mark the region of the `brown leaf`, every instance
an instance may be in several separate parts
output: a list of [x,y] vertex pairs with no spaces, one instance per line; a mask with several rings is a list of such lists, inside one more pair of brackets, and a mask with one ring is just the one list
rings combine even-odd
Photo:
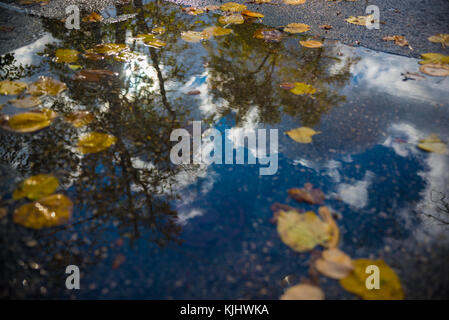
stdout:
[[100,69],[86,69],[80,71],[76,73],[76,80],[78,80],[90,82],[96,82],[101,81],[103,77],[112,76],[116,76],[119,74],[108,70]]
[[117,269],[125,262],[126,258],[123,254],[118,254],[115,258],[113,262],[112,268],[115,269]]
[[322,204],[325,198],[325,196],[323,192],[319,189],[313,189],[313,185],[310,183],[305,183],[303,188],[293,188],[288,190],[288,194],[294,199],[299,202],[305,202],[311,204]]

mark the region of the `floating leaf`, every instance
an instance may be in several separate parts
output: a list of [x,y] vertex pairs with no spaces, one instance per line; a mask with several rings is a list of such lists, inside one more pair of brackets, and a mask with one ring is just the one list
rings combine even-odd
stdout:
[[242,15],[240,14],[230,14],[232,15],[226,15],[222,16],[217,20],[222,24],[226,24],[224,25],[231,24],[242,24],[244,23],[244,19]]
[[313,285],[307,284],[298,284],[287,289],[280,299],[283,300],[324,300],[325,296],[323,291],[318,287]]
[[158,34],[162,34],[165,33],[166,29],[164,27],[160,26],[161,27],[157,27],[152,29],[152,33]]
[[338,249],[334,248],[335,249],[327,249],[322,252],[322,257],[315,261],[315,266],[318,271],[323,274],[331,278],[336,279],[341,279],[347,277],[351,272],[354,268],[351,258],[345,253]]
[[189,42],[194,43],[200,42],[202,40],[206,40],[210,38],[210,35],[206,34],[208,33],[193,31],[187,31],[181,33],[181,38],[185,41]]
[[55,53],[55,62],[60,63],[72,63],[77,61],[79,52],[75,50],[69,49],[57,49]]
[[294,88],[295,88],[295,84],[294,83],[286,82],[284,83],[282,83],[280,84],[280,88],[286,90],[290,90]]
[[137,53],[128,51],[123,51],[118,55],[113,57],[113,58],[115,61],[124,62],[129,62],[134,59],[138,57],[139,56]]
[[44,128],[50,125],[52,121],[57,115],[56,113],[48,109],[42,109],[44,110],[34,112],[30,112],[22,113],[14,115],[9,118],[5,128],[12,131],[24,133],[33,132]]
[[124,44],[105,43],[107,44],[99,44],[97,45],[93,48],[86,51],[88,53],[94,53],[101,54],[107,56],[114,56],[125,50],[128,50],[128,47]]
[[108,70],[100,69],[86,69],[80,71],[76,73],[76,79],[79,80],[90,82],[96,82],[100,81],[104,77],[117,76],[118,74],[114,72]]
[[212,27],[208,27],[203,30],[203,33],[210,35],[208,36],[220,36],[227,35],[233,32],[231,31],[233,30],[229,29],[220,27],[210,26]]
[[101,152],[107,149],[117,141],[116,137],[108,134],[96,132],[91,132],[81,137],[78,143],[78,148],[80,152],[84,154]]
[[203,9],[199,8],[189,7],[185,8],[182,8],[182,11],[188,14],[192,15],[196,15],[204,13]]
[[283,242],[294,250],[299,252],[303,252],[311,250],[318,245],[326,246],[331,236],[331,229],[329,225],[321,220],[315,213],[310,211],[303,214],[301,214],[294,210],[289,211],[280,211],[277,220],[277,230]]
[[71,217],[73,209],[73,203],[69,198],[61,194],[53,194],[40,199],[40,200],[30,203],[21,206],[14,211],[13,220],[16,223],[28,228],[37,229],[56,226],[66,223]]
[[229,3],[224,3],[224,4],[220,6],[220,10],[228,12],[240,12],[246,9],[247,9],[246,5],[241,4],[233,2],[227,2]]
[[340,232],[338,227],[328,207],[325,206],[321,206],[318,211],[319,214],[322,219],[329,225],[331,229],[330,234],[330,239],[327,246],[329,248],[337,248],[339,242]]
[[20,108],[31,108],[41,104],[42,102],[38,97],[30,96],[27,97],[18,99],[13,99],[9,100],[9,103],[13,104],[15,107]]
[[65,116],[64,118],[67,122],[71,123],[74,127],[78,128],[86,125],[92,122],[94,118],[93,114],[92,114],[88,111],[75,111]]
[[58,94],[67,89],[67,87],[65,83],[55,80],[49,77],[47,77],[41,76],[37,81],[30,85],[28,89],[28,93],[37,96],[46,94],[54,96]]
[[441,43],[443,47],[449,46],[449,34],[436,34],[438,35],[431,36],[427,39],[431,42],[436,43]]
[[280,31],[276,29],[271,29],[263,28],[255,31],[254,36],[255,38],[264,40],[267,42],[279,42],[281,41],[283,37],[283,33]]
[[291,5],[297,5],[306,3],[306,0],[283,0],[284,4]]
[[83,17],[82,21],[85,22],[98,22],[103,20],[103,17],[99,14],[95,12],[93,12],[87,16]]
[[27,86],[27,84],[23,82],[15,81],[0,81],[0,94],[5,95],[16,95],[22,92]]
[[[344,289],[361,297],[367,300],[400,300],[404,299],[404,293],[399,279],[395,272],[382,260],[358,259],[353,261],[354,270],[346,277],[340,280],[340,284]],[[366,268],[371,265],[379,267],[380,289],[368,289],[366,285],[366,281],[369,276],[366,272]]]
[[291,138],[297,142],[302,143],[311,143],[312,141],[312,136],[320,133],[322,132],[317,132],[314,130],[310,128],[306,127],[300,127],[286,132],[287,135]]
[[315,93],[316,91],[316,89],[312,86],[308,84],[300,82],[295,82],[294,84],[295,86],[289,91],[296,95],[300,95],[307,94],[311,95]]
[[59,182],[57,178],[52,175],[46,174],[40,174],[28,178],[19,184],[18,188],[14,191],[13,195],[13,199],[16,200],[26,197],[32,200],[36,200],[48,195],[52,194],[59,186]]
[[449,74],[449,65],[433,64],[425,64],[421,66],[420,66],[419,70],[423,73],[432,76],[437,76],[441,77],[448,76]]
[[319,48],[323,46],[322,42],[315,40],[308,40],[306,41],[299,41],[299,42],[303,47],[310,48]]
[[[305,183],[303,188],[293,188],[288,190],[288,194],[294,199],[299,202],[305,202],[311,204],[322,204],[325,198],[324,194],[321,190],[316,188],[314,189],[312,184],[310,183]],[[306,135],[306,137],[311,137],[308,135]],[[303,141],[305,140],[301,137]]]
[[166,44],[166,43],[161,40],[154,38],[156,39],[149,40],[144,42],[145,45],[153,48],[159,49],[167,45]]
[[80,65],[68,65],[68,67],[72,70],[77,70],[82,68],[82,66]]
[[356,16],[350,16],[349,18],[345,19],[348,22],[352,24],[363,26],[371,25],[374,21],[374,14],[370,14],[372,15],[363,16],[359,16],[355,17]]
[[310,30],[310,26],[306,24],[300,23],[289,23],[284,29],[285,32],[294,33],[302,33]]
[[419,148],[425,151],[429,152],[433,152],[439,154],[447,154],[448,150],[446,144],[440,140],[436,134],[431,134],[428,138],[420,140],[418,145],[416,146]]
[[449,56],[437,53],[425,53],[421,55],[421,59],[423,59],[418,63],[423,64],[449,64]]
[[248,10],[244,10],[240,13],[244,16],[250,17],[253,18],[263,18],[264,16],[263,14],[256,12]]

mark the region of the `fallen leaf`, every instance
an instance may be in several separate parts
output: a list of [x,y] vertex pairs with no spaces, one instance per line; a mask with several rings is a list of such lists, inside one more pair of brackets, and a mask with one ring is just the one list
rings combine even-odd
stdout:
[[27,86],[27,84],[23,82],[15,81],[9,81],[5,80],[7,81],[0,81],[0,94],[5,95],[16,95],[22,92]]
[[255,31],[254,36],[255,38],[264,40],[267,42],[279,42],[281,41],[283,37],[283,33],[280,31],[276,29],[269,29],[263,28]]
[[306,127],[300,127],[286,132],[287,135],[291,138],[297,142],[302,143],[311,143],[312,141],[312,136],[318,134],[322,133],[321,132],[317,132],[314,130],[310,128]]
[[[399,279],[395,272],[382,260],[358,259],[353,261],[354,270],[346,277],[339,280],[341,285],[344,289],[361,297],[367,300],[400,300],[404,299],[404,293]],[[371,265],[377,266],[379,268],[380,288],[371,290],[366,287],[366,282],[368,275],[366,272],[366,268]]]
[[208,35],[210,36],[208,37],[215,36],[220,36],[227,35],[232,33],[232,30],[230,29],[220,27],[212,26],[204,29],[203,32],[204,33]]
[[55,53],[55,62],[60,63],[72,63],[77,61],[79,52],[75,50],[69,49],[57,49]]
[[318,287],[313,285],[305,284],[298,284],[287,289],[280,299],[283,300],[324,300],[325,296],[323,291]]
[[93,12],[87,16],[83,17],[82,21],[85,22],[98,22],[103,20],[103,17],[99,14],[95,12]]
[[438,35],[431,36],[427,39],[431,42],[436,43],[441,43],[443,47],[449,46],[449,34],[436,34]]
[[280,211],[277,220],[277,230],[280,237],[283,242],[297,252],[303,252],[311,250],[318,245],[326,246],[330,238],[331,234],[330,235],[331,230],[330,226],[319,218],[314,212],[310,211],[303,214],[293,210],[291,211]]
[[264,16],[263,14],[256,12],[248,10],[243,10],[241,13],[242,15],[253,18],[263,18]]
[[94,118],[93,114],[92,114],[88,111],[76,111],[69,114],[64,117],[64,120],[70,123],[75,127],[78,128],[86,125],[92,122]]
[[117,76],[118,74],[114,72],[108,70],[98,69],[85,69],[76,73],[76,80],[78,80],[90,82],[97,82],[103,79],[104,77]]
[[124,62],[130,62],[131,60],[135,59],[139,56],[137,53],[129,51],[123,51],[118,55],[113,57],[113,58],[115,61]]
[[112,265],[112,269],[117,269],[126,261],[126,257],[122,254],[118,254],[115,258]]
[[431,76],[435,76],[444,77],[449,75],[449,65],[433,64],[425,64],[421,66],[420,66],[419,70],[423,73]]
[[202,93],[198,90],[192,90],[186,93],[189,95],[198,95]]
[[217,20],[222,24],[226,24],[224,25],[231,24],[242,24],[244,23],[244,19],[242,15],[240,14],[229,14],[231,15],[227,15],[219,16],[221,17]]
[[303,47],[310,48],[319,48],[323,46],[322,42],[315,40],[308,40],[306,41],[299,41],[299,42]]
[[18,187],[13,193],[13,199],[16,200],[26,197],[31,200],[36,200],[48,195],[52,194],[59,186],[59,182],[57,178],[52,175],[46,174],[39,174],[28,178],[20,183]]
[[79,139],[78,144],[78,150],[84,154],[101,152],[107,149],[117,141],[116,137],[105,133],[92,132],[87,134],[86,134]]
[[48,0],[20,0],[19,3],[21,5],[28,5],[39,4],[43,6],[43,5],[47,5],[48,4]]
[[449,56],[437,53],[425,53],[420,55],[422,60],[418,63],[423,64],[449,64]]
[[206,5],[203,9],[206,11],[214,11],[220,9],[220,6],[214,5]]
[[87,50],[86,53],[89,54],[100,54],[106,56],[115,56],[121,53],[122,51],[129,50],[129,48],[124,44],[104,43],[106,44],[99,44],[97,45],[93,48]]
[[33,132],[44,128],[50,125],[52,121],[58,114],[48,109],[44,109],[39,111],[33,112],[29,112],[17,114],[10,117],[7,122],[4,126],[5,129],[10,130],[15,132],[26,133]]
[[320,273],[331,278],[336,279],[341,279],[347,277],[351,272],[354,268],[351,258],[346,254],[339,249],[333,248],[335,249],[327,249],[322,252],[322,257],[315,261],[315,266]]
[[306,3],[306,0],[283,0],[284,4],[291,5],[297,5]]
[[17,99],[13,99],[9,100],[9,103],[13,104],[15,107],[20,108],[31,108],[39,105],[43,102],[37,97],[33,96],[28,96],[28,97]]
[[206,33],[202,32],[194,31],[187,31],[181,33],[181,38],[185,41],[193,43],[196,43],[202,41],[202,40],[206,40],[210,38],[210,35]]
[[300,23],[289,23],[284,29],[285,32],[293,33],[294,34],[298,33],[302,33],[310,30],[310,26],[306,24]]
[[37,81],[30,85],[28,89],[28,93],[32,95],[38,96],[47,94],[53,96],[55,96],[67,89],[67,88],[66,84],[57,80],[55,80],[49,77],[41,76]]
[[0,219],[1,219],[7,216],[7,212],[8,213],[6,208],[0,208]]
[[246,5],[240,4],[233,2],[227,2],[229,3],[224,3],[224,4],[220,6],[220,10],[227,12],[240,12],[246,9],[247,9]]
[[330,239],[327,247],[332,249],[333,248],[337,248],[339,241],[340,236],[340,232],[338,227],[328,207],[325,206],[321,206],[318,211],[319,214],[322,219],[329,225],[331,229],[330,234]]
[[14,211],[13,220],[16,223],[28,228],[37,229],[56,226],[66,223],[71,217],[73,209],[73,203],[69,198],[61,194],[54,194],[41,198],[40,200],[30,203],[22,205]]
[[402,47],[404,46],[408,46],[411,50],[412,48],[409,44],[407,40],[406,40],[404,36],[395,35],[393,36],[387,36],[382,38],[382,40],[387,41],[394,41],[396,45],[398,45]]
[[287,83],[282,83],[280,84],[280,88],[286,90],[290,90],[294,88],[295,88],[295,84],[294,83],[286,82]]
[[68,65],[68,66],[71,70],[75,70],[74,71],[82,68],[82,66],[80,65]]
[[374,14],[370,14],[372,15],[363,16],[359,16],[355,17],[356,16],[350,16],[349,18],[345,19],[348,22],[352,24],[363,26],[365,26],[369,25],[374,22]]
[[165,33],[166,29],[164,27],[160,26],[161,27],[157,27],[152,29],[152,33],[158,34],[162,34]]
[[[288,194],[294,199],[299,202],[305,202],[311,204],[322,204],[325,198],[324,194],[321,190],[316,188],[314,189],[312,184],[310,183],[305,183],[303,188],[293,188],[288,190]],[[305,139],[301,137],[302,141],[306,140]],[[306,135],[306,137],[311,137],[308,135]]]
[[312,86],[308,84],[300,82],[295,82],[294,84],[294,88],[293,88],[289,91],[296,95],[300,95],[307,94],[311,95],[315,93],[316,91],[316,89]]
[[332,29],[332,26],[328,24],[324,24],[319,26],[321,29],[328,30]]
[[440,140],[436,134],[431,134],[430,136],[425,139],[423,139],[419,140],[419,144],[416,146],[422,150],[439,154],[448,154],[448,150],[446,144]]
[[196,15],[204,13],[205,12],[201,9],[199,8],[189,7],[185,7],[187,8],[182,8],[182,12],[184,12],[191,15]]

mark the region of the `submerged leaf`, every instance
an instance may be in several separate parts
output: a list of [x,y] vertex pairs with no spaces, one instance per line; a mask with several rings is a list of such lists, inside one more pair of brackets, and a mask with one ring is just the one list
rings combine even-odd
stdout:
[[61,194],[53,194],[40,199],[40,200],[30,203],[21,206],[14,211],[13,221],[16,223],[28,228],[37,229],[56,226],[66,223],[71,217],[73,209],[73,203],[69,198]]
[[319,272],[331,278],[336,279],[341,279],[347,277],[351,272],[354,268],[351,258],[345,253],[338,249],[334,248],[335,249],[327,249],[322,252],[322,257],[315,261],[315,266]]
[[117,141],[116,137],[108,134],[96,132],[91,132],[81,137],[78,143],[78,150],[84,154],[101,152],[107,149]]
[[44,128],[50,125],[52,121],[57,115],[56,113],[48,109],[45,109],[40,111],[34,112],[29,112],[17,114],[10,117],[5,128],[12,131],[23,133],[33,132]]
[[315,93],[316,91],[316,89],[312,86],[308,84],[300,82],[295,82],[294,84],[294,88],[293,88],[289,91],[296,95],[300,95],[307,94],[311,95]]
[[287,289],[280,299],[283,300],[324,300],[325,296],[323,291],[318,287],[313,285],[307,284],[299,284],[294,286]]
[[210,38],[210,35],[206,33],[202,32],[194,31],[187,31],[181,33],[181,38],[185,41],[189,42],[194,43],[200,42],[202,40],[206,40]]
[[13,194],[13,199],[16,200],[26,197],[32,200],[36,200],[48,195],[52,194],[59,186],[59,182],[57,178],[52,175],[46,174],[40,174],[28,178],[20,183],[18,187]]
[[55,96],[60,93],[67,89],[67,88],[66,84],[57,80],[55,80],[49,77],[41,76],[37,81],[30,85],[28,89],[28,93],[37,96],[48,94],[49,95]]
[[233,30],[229,29],[220,27],[210,26],[212,27],[208,27],[203,30],[203,33],[207,34],[210,36],[220,36],[227,35],[233,32],[231,31]]
[[75,50],[69,49],[57,49],[55,53],[55,62],[60,63],[72,63],[77,61],[79,52]]
[[[404,293],[399,279],[395,272],[382,260],[358,259],[353,261],[354,270],[346,277],[340,280],[340,284],[344,289],[361,297],[367,300],[400,300],[404,299]],[[366,273],[367,267],[373,265],[379,268],[379,279],[380,277],[379,289],[368,289],[366,285],[369,274]]]
[[9,103],[13,104],[15,107],[20,108],[31,108],[41,104],[42,102],[38,97],[32,96],[28,96],[28,97],[17,99],[13,99],[9,100]]
[[419,148],[425,151],[429,152],[433,152],[439,154],[448,154],[448,149],[445,143],[440,140],[436,134],[431,134],[428,138],[420,140],[418,145],[416,146]]
[[76,80],[80,80],[90,82],[96,82],[100,81],[104,77],[117,76],[118,74],[114,72],[108,70],[98,69],[86,69],[80,71],[76,73]]
[[71,113],[64,117],[65,120],[70,123],[75,127],[78,128],[86,125],[92,122],[94,118],[93,114],[92,114],[88,111],[76,111]]
[[27,84],[23,82],[15,81],[0,81],[0,94],[5,95],[16,95],[22,92],[27,86]]
[[315,40],[309,40],[305,41],[299,41],[299,42],[303,47],[310,48],[319,48],[323,46],[323,43],[319,41]]
[[276,29],[271,29],[263,28],[255,31],[254,36],[255,38],[264,40],[267,42],[279,42],[281,41],[283,37],[283,33],[280,31]]
[[302,33],[310,30],[310,26],[306,24],[300,23],[289,23],[284,29],[285,32],[294,33]]
[[421,66],[420,66],[419,70],[423,73],[431,76],[435,76],[444,77],[449,75],[449,65],[436,64],[432,64],[428,63],[430,64],[425,64]]
[[220,6],[220,10],[228,12],[240,12],[246,9],[247,8],[246,5],[241,4],[233,2],[227,2],[229,3],[224,3],[224,4]]
[[232,15],[226,15],[222,16],[217,20],[222,24],[226,24],[224,25],[231,24],[242,24],[244,23],[244,19],[242,15],[240,14],[230,14]]
[[311,143],[312,141],[312,136],[320,133],[322,132],[317,132],[314,130],[310,128],[306,127],[300,127],[286,132],[287,135],[291,138],[297,142],[302,143]]
[[322,204],[325,198],[324,194],[320,189],[316,188],[314,189],[312,184],[310,183],[305,183],[303,188],[293,188],[288,190],[288,194],[294,199],[299,202],[305,202],[311,204]]
[[94,53],[103,55],[108,56],[114,56],[125,50],[128,50],[128,47],[124,44],[107,43],[105,44],[99,44],[97,45],[93,48],[86,51],[86,53],[90,54]]

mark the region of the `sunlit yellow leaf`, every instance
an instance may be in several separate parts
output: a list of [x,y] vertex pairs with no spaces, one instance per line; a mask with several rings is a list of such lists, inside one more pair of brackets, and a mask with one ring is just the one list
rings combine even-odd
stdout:
[[77,70],[83,67],[80,65],[68,65],[68,67],[72,70]]
[[256,12],[248,10],[244,10],[240,13],[243,15],[248,17],[257,18],[263,18],[264,16],[263,14]]
[[85,22],[98,22],[103,20],[103,17],[99,14],[95,12],[93,12],[87,16],[83,17],[82,21]]
[[303,47],[310,48],[319,48],[323,46],[322,42],[315,40],[308,40],[306,41],[299,41],[299,42]]
[[428,138],[420,140],[418,145],[416,146],[419,148],[425,151],[440,154],[448,154],[448,149],[446,144],[440,140],[436,134],[431,134]]
[[23,82],[15,81],[0,81],[0,94],[5,95],[16,95],[22,92],[27,86],[27,84]]
[[94,118],[93,114],[92,114],[88,111],[75,111],[65,116],[64,119],[65,120],[70,123],[75,127],[78,128],[86,125],[92,122]]
[[37,112],[30,112],[22,113],[11,116],[8,120],[7,125],[7,129],[12,131],[24,133],[37,131],[50,125],[52,121],[57,115],[56,113],[48,109],[44,109]]
[[162,34],[165,33],[166,29],[164,27],[160,26],[161,27],[157,27],[152,29],[152,33],[158,34]]
[[210,36],[220,36],[227,35],[233,32],[231,31],[233,30],[229,29],[220,27],[211,26],[204,29],[203,32],[204,33],[208,34]]
[[62,63],[72,63],[77,61],[79,52],[75,50],[69,49],[57,49],[55,53],[55,62]]
[[335,249],[327,249],[322,252],[322,257],[315,261],[315,266],[318,271],[323,274],[331,278],[336,279],[341,279],[347,277],[351,272],[354,268],[351,258],[345,253],[338,249],[334,248]]
[[73,209],[73,203],[69,198],[61,194],[54,194],[42,198],[34,202],[22,205],[14,211],[13,220],[16,223],[28,228],[37,229],[56,226],[66,223],[71,217]]
[[228,12],[240,12],[246,9],[247,9],[246,5],[240,4],[233,2],[227,2],[229,3],[224,3],[224,4],[220,6],[220,10]]
[[284,3],[290,5],[297,5],[306,3],[306,0],[283,0]]
[[318,287],[313,285],[307,284],[298,284],[287,289],[280,299],[283,300],[324,300],[325,296],[323,291]]
[[418,63],[423,64],[449,64],[449,56],[437,53],[425,53],[420,55],[422,60]]
[[311,250],[318,245],[326,245],[330,239],[331,235],[331,229],[329,225],[318,217],[315,213],[310,211],[303,214],[301,214],[293,210],[289,211],[280,211],[277,221],[277,230],[283,242],[294,250],[299,252],[303,252]]
[[[358,259],[353,261],[354,270],[346,277],[340,280],[340,284],[344,289],[361,297],[367,300],[400,300],[404,299],[404,293],[399,279],[395,272],[382,260]],[[367,289],[366,282],[369,275],[366,272],[367,267],[373,265],[379,268],[379,279],[380,277],[379,289]]]
[[310,30],[310,26],[306,24],[300,23],[289,23],[284,29],[285,32],[294,33],[302,33]]
[[18,187],[13,194],[13,199],[16,200],[26,197],[32,200],[36,200],[48,195],[52,194],[59,186],[59,182],[57,178],[52,175],[44,174],[40,174],[28,178],[20,183]]
[[312,136],[321,133],[307,127],[301,127],[286,132],[287,135],[291,138],[297,142],[302,143],[311,143],[312,141]]
[[449,65],[435,64],[425,64],[421,66],[420,66],[419,70],[423,73],[424,73],[431,76],[437,76],[444,77],[449,75]]
[[91,132],[81,137],[78,143],[78,150],[84,154],[101,152],[107,149],[117,141],[116,137],[108,134],[96,132]]
[[18,99],[13,99],[9,100],[9,103],[13,104],[15,107],[20,108],[31,108],[41,104],[42,102],[38,97],[30,96],[27,97]]
[[289,91],[296,95],[300,95],[307,94],[311,95],[315,93],[316,91],[316,89],[312,86],[308,84],[300,82],[295,82],[294,84],[295,86]]
[[148,40],[144,41],[144,44],[147,46],[152,47],[158,49],[163,47],[166,46],[166,43],[160,40],[155,38],[155,39]]
[[199,42],[202,40],[206,40],[210,38],[210,35],[206,33],[202,32],[194,31],[187,31],[181,33],[181,38],[185,41],[195,43]]
[[355,17],[356,16],[350,16],[349,18],[345,19],[348,22],[352,24],[363,26],[365,26],[369,25],[374,22],[374,14],[370,14],[372,15],[363,16],[359,16]]
[[222,24],[226,24],[224,25],[231,24],[242,24],[244,23],[244,19],[242,15],[240,14],[230,14],[232,15],[226,15],[222,16],[217,20]]
[[443,47],[449,46],[449,34],[436,34],[438,35],[431,36],[427,39],[431,42],[436,43],[441,43]]
[[109,56],[113,56],[117,55],[121,52],[130,49],[124,44],[105,43],[107,44],[101,44],[97,45],[93,48],[86,51],[88,54],[91,53],[95,53],[104,55]]
[[55,80],[49,77],[46,77],[42,76],[37,81],[30,85],[28,89],[28,93],[29,93],[36,96],[48,94],[54,96],[58,94],[67,89],[67,87],[65,83]]

